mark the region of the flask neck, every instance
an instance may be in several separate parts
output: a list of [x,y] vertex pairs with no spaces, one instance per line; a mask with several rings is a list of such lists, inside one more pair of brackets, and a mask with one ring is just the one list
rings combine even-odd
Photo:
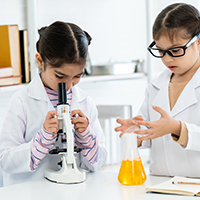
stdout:
[[123,160],[130,160],[128,161],[139,160],[140,158],[140,157],[137,147],[137,135],[133,133],[126,133],[121,137],[123,137],[124,143],[124,155]]
[[137,147],[137,135],[133,133],[126,133],[121,137],[123,137],[124,143],[126,149],[136,149]]

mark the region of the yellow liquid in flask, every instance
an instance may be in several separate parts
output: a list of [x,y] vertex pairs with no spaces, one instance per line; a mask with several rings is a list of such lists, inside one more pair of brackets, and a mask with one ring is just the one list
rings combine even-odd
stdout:
[[140,157],[139,159],[131,161],[127,160],[123,160],[121,166],[118,177],[118,180],[121,184],[126,185],[139,185],[143,184],[146,180],[146,176]]

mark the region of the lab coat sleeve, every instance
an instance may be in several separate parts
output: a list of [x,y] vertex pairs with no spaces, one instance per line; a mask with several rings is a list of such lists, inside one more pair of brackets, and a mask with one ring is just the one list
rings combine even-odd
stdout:
[[98,157],[97,162],[93,163],[91,163],[85,159],[85,157],[80,153],[78,154],[79,158],[78,160],[77,158],[78,165],[79,167],[88,171],[95,171],[101,167],[105,162],[107,157],[107,152],[105,146],[105,139],[104,134],[98,119],[98,112],[96,107],[92,99],[90,98],[88,99],[89,103],[89,106],[88,113],[87,117],[89,118],[90,125],[89,127],[92,134],[96,135],[98,142]]
[[9,105],[8,111],[3,125],[0,137],[0,166],[5,172],[13,174],[22,173],[31,171],[30,166],[31,153],[30,149],[31,147],[31,143],[25,141],[26,119],[26,115],[24,110],[23,107],[22,101],[18,98],[11,98]]
[[188,132],[188,142],[186,148],[185,146],[185,150],[189,150],[200,151],[200,127],[194,124],[189,124],[191,123],[184,122],[186,125]]

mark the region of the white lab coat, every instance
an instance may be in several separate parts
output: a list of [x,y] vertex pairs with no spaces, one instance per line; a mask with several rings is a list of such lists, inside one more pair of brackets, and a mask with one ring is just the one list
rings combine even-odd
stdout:
[[171,73],[167,68],[159,77],[153,80],[148,86],[146,92],[144,101],[139,112],[139,114],[143,116],[145,121],[154,121],[160,119],[160,114],[152,109],[152,105],[159,106],[170,114],[170,116],[185,123],[187,127],[188,133],[188,143],[186,149],[172,139],[171,134],[144,142],[142,146],[151,147],[151,153],[152,163],[150,167],[150,173],[156,175],[161,175],[172,176],[176,175],[181,176],[200,177],[200,69],[198,69],[192,78],[185,87],[178,99],[172,110],[170,110],[168,91],[168,89]]
[[[39,75],[37,75],[26,87],[16,93],[10,100],[9,105],[8,112],[6,116],[0,137],[0,166],[3,170],[3,178],[4,186],[37,179],[43,178],[45,169],[50,168],[55,170],[58,169],[57,164],[60,159],[60,155],[47,155],[42,161],[39,167],[34,172],[30,170],[31,148],[30,144],[33,137],[37,134],[46,118],[47,112],[54,109],[54,108],[48,97]],[[94,164],[89,163],[79,152],[77,155],[77,166],[90,171],[94,171],[101,167],[105,162],[106,158],[105,141],[103,132],[98,119],[98,115],[96,107],[92,99],[76,85],[72,89],[73,94],[71,108],[72,110],[79,109],[87,116],[90,122],[90,130],[96,135],[99,142],[99,160]]]

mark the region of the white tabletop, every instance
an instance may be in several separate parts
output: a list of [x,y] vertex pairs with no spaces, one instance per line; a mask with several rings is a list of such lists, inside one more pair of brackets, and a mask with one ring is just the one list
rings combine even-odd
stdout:
[[125,186],[120,184],[117,179],[118,173],[118,167],[113,168],[111,167],[106,169],[98,171],[94,173],[88,173],[87,177],[85,182],[77,184],[59,184],[51,182],[45,179],[29,182],[24,183],[0,188],[0,199],[5,200],[83,200],[133,200],[169,200],[178,199],[182,200],[195,198],[196,197],[189,196],[173,195],[150,193],[145,193],[146,186],[148,186],[160,183],[169,179],[169,177],[148,176],[146,181],[143,185],[137,186]]

